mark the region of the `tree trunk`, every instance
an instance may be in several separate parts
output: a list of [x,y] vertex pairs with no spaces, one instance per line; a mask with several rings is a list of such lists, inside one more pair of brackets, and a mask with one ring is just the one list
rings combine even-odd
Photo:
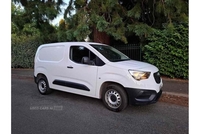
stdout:
[[110,45],[110,39],[109,35],[108,35],[104,32],[100,32],[95,28],[93,28],[93,34],[94,42],[102,43],[105,44]]

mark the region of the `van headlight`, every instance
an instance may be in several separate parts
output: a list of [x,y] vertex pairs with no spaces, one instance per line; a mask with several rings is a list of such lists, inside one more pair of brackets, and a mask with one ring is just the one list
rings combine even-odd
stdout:
[[144,79],[148,79],[150,75],[150,72],[139,71],[129,70],[129,72],[134,79],[139,81]]

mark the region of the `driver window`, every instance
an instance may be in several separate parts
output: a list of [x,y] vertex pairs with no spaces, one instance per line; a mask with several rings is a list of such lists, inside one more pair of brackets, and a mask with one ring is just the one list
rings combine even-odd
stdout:
[[82,64],[82,62],[81,62],[83,57],[87,57],[92,61],[93,61],[95,65],[95,61],[96,55],[90,51],[86,47],[80,46],[71,46],[70,51],[70,59],[75,62],[78,63]]

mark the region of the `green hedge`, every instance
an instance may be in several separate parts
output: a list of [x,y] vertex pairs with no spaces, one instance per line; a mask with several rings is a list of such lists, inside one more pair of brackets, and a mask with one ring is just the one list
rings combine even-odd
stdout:
[[164,75],[174,78],[179,78],[188,79],[188,26],[186,25],[179,25],[174,27],[173,31],[170,31],[166,29],[162,30],[156,30],[153,36],[149,37],[148,40],[148,44],[144,46],[143,51],[143,56],[144,60],[155,65],[159,68],[161,74]]
[[39,37],[32,37],[22,36],[12,35],[11,40],[11,64],[12,68],[33,68],[34,66],[34,59],[35,53],[37,49],[37,47],[41,44],[40,39]]

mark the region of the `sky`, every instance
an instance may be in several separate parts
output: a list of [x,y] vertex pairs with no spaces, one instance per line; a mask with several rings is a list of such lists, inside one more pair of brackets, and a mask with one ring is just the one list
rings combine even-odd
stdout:
[[54,25],[58,25],[60,20],[64,18],[63,16],[64,12],[64,11],[67,7],[69,2],[69,0],[62,0],[67,4],[61,7],[62,9],[62,13],[59,15],[58,15],[56,19],[55,19],[51,22],[49,23],[52,23]]

